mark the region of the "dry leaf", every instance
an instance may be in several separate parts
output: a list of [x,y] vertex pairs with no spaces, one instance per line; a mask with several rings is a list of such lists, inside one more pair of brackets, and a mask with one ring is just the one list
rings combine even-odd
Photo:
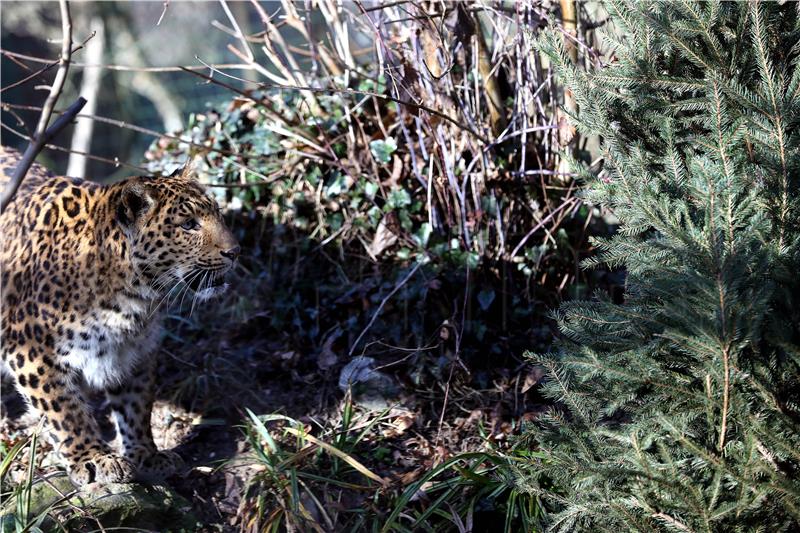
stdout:
[[417,480],[423,472],[423,468],[417,468],[407,472],[402,473],[397,476],[398,481],[402,484],[400,485],[405,486],[409,485]]
[[543,367],[539,366],[536,366],[527,374],[523,383],[521,390],[522,393],[525,393],[529,390],[534,386],[540,383],[545,373]]
[[338,361],[338,356],[332,351],[332,346],[339,335],[330,335],[325,341],[321,351],[317,358],[317,365],[322,370],[326,370],[334,366]]
[[395,221],[392,217],[393,213],[387,213],[382,219],[377,229],[371,245],[366,250],[374,261],[381,253],[396,243],[398,239],[397,235],[394,230]]
[[392,420],[390,427],[389,427],[382,432],[382,435],[387,438],[391,438],[399,436],[413,426],[416,418],[416,414],[408,412],[410,413],[405,413]]
[[558,137],[560,146],[565,147],[574,139],[576,131],[575,127],[569,123],[567,117],[561,115],[558,121]]

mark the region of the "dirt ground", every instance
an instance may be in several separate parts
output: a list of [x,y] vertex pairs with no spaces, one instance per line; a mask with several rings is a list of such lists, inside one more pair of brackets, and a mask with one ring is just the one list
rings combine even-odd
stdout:
[[[207,522],[239,529],[248,504],[243,499],[249,480],[263,468],[255,458],[241,426],[246,418],[245,407],[258,414],[279,413],[301,422],[311,434],[329,438],[342,423],[343,411],[351,396],[338,386],[341,368],[320,369],[318,357],[304,356],[272,338],[261,335],[258,315],[236,325],[223,336],[201,334],[189,344],[171,338],[165,341],[162,396],[155,410],[153,421],[158,446],[175,447],[187,463],[188,472],[169,481],[181,494],[192,501],[196,512]],[[398,492],[429,470],[458,453],[482,450],[489,446],[503,448],[511,436],[519,431],[521,422],[533,418],[546,407],[534,391],[541,374],[520,360],[515,368],[499,367],[481,371],[482,389],[466,365],[457,359],[449,360],[444,380],[434,383],[414,377],[420,365],[437,365],[436,357],[430,354],[410,354],[421,360],[412,363],[408,353],[386,352],[381,371],[389,383],[389,391],[362,390],[353,392],[354,427],[363,427],[380,418],[352,453],[360,463],[390,482],[391,491]],[[201,377],[191,371],[199,367],[207,370]],[[279,435],[281,424],[273,424],[274,432]],[[342,494],[342,499],[355,498],[354,494]],[[221,358],[213,354],[230,354]]]

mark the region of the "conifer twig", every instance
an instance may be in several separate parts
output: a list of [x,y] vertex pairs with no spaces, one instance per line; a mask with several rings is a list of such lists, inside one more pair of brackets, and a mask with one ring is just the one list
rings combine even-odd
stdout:
[[69,124],[87,102],[80,96],[48,129],[48,125],[56,103],[62,91],[69,68],[72,50],[72,24],[68,1],[64,0],[59,0],[62,24],[62,45],[58,69],[44,106],[32,140],[26,149],[9,182],[3,190],[0,200],[0,212],[4,211],[13,198],[33,162],[46,144]]
[[730,380],[729,357],[729,350],[727,346],[723,349],[724,381],[723,396],[722,417],[719,440],[718,447],[719,452],[723,452],[725,443],[727,428],[727,423],[729,404]]

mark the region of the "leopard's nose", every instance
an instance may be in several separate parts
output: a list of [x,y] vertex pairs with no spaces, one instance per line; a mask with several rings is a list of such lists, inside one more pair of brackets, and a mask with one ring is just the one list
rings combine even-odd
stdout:
[[241,250],[240,246],[238,245],[228,250],[220,252],[222,256],[233,261],[237,259],[239,255]]

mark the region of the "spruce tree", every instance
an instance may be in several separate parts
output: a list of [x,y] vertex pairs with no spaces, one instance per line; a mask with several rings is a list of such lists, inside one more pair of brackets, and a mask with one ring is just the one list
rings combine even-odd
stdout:
[[609,207],[621,222],[613,238],[596,241],[600,253],[585,266],[625,269],[625,302],[617,305],[604,295],[562,305],[555,315],[564,338],[551,354],[531,356],[549,371],[543,390],[556,406],[527,432],[530,444],[548,457],[520,473],[520,485],[540,495],[548,508],[549,527],[556,531],[784,531],[800,529],[800,206],[798,201],[800,100],[800,16],[795,2],[604,2],[615,30],[604,36],[613,53],[607,65],[589,72],[578,71],[568,59],[559,32],[546,32],[539,43],[576,98],[579,110],[574,120],[580,132],[601,137],[605,165],[599,174],[575,162],[585,184],[587,201]]

